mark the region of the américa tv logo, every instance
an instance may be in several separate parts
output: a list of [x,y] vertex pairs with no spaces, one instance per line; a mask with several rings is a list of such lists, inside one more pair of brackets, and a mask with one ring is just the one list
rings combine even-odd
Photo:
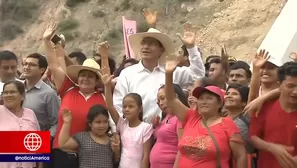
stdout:
[[40,136],[38,134],[34,133],[30,133],[26,135],[23,141],[24,145],[24,146],[27,150],[35,152],[35,151],[39,150],[42,144],[42,140]]
[[1,145],[0,148],[0,153],[21,153],[19,154],[26,153],[33,153],[37,154],[40,153],[44,154],[46,153],[50,153],[51,144],[50,139],[51,141],[50,132],[48,131],[0,131],[0,137],[4,138],[0,138],[0,143],[6,145]]
[[48,131],[0,131],[0,143],[5,145],[0,145],[0,162],[49,162],[50,160],[51,139],[50,132]]

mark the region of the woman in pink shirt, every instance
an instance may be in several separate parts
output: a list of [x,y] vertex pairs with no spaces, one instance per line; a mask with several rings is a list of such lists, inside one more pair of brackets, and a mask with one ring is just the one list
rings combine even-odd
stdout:
[[[36,131],[40,130],[38,122],[34,112],[31,110],[26,108],[22,108],[23,101],[25,97],[25,88],[22,82],[16,81],[10,81],[5,83],[3,87],[3,91],[2,95],[3,97],[4,105],[0,105],[0,131]],[[1,168],[16,168],[20,167],[25,168],[33,168],[37,167],[36,162],[2,162],[0,165]]]
[[166,95],[167,105],[170,109],[175,109],[173,111],[179,120],[183,125],[183,135],[179,142],[179,148],[180,154],[179,167],[194,168],[231,168],[233,158],[237,164],[232,168],[247,168],[247,154],[245,149],[245,145],[240,135],[240,131],[234,122],[228,117],[223,118],[220,114],[224,98],[224,94],[220,88],[215,86],[199,87],[193,90],[193,94],[197,99],[197,111],[190,109],[180,102],[180,100],[176,98],[174,91],[172,82],[173,80],[173,73],[176,68],[177,64],[175,61],[167,61],[166,66],[165,95]]
[[[178,119],[174,114],[171,109],[167,107],[165,95],[165,90],[163,85],[158,92],[158,104],[164,115],[166,116],[161,118],[163,118],[161,123],[159,123],[159,117],[155,118],[153,124],[155,128],[154,134],[156,139],[156,142],[153,147],[150,153],[150,168],[177,168],[178,164],[179,157],[178,150],[178,141],[182,134],[182,127]],[[183,91],[178,85],[174,85],[174,90],[178,98],[182,103],[188,107],[187,99]]]

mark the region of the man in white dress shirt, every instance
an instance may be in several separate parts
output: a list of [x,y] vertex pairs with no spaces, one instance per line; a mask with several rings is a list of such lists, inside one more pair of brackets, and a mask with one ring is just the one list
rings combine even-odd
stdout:
[[[113,96],[114,104],[121,116],[122,114],[122,101],[125,95],[132,92],[141,95],[143,103],[143,120],[150,123],[152,118],[158,115],[161,117],[161,111],[157,104],[157,94],[158,90],[165,82],[165,62],[166,56],[169,56],[175,52],[174,45],[170,37],[162,33],[155,29],[151,28],[147,32],[134,34],[128,37],[132,49],[135,54],[141,56],[141,61],[137,64],[131,66],[123,70],[117,80]],[[195,34],[189,31],[184,32],[184,37],[180,37],[183,42],[187,47],[189,54],[190,67],[178,67],[174,73],[174,83],[180,85],[185,90],[194,83],[195,80],[204,76],[205,74],[205,70],[203,62],[199,52],[195,44]]]

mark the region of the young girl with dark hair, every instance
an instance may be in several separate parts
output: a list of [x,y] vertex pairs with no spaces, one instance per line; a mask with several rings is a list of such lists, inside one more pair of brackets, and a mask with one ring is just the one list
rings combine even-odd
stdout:
[[107,109],[101,105],[93,105],[90,109],[87,115],[86,131],[78,133],[71,137],[70,135],[70,131],[72,120],[72,116],[70,111],[66,109],[63,112],[63,125],[61,131],[59,135],[59,145],[62,150],[74,150],[78,149],[79,165],[80,168],[91,167],[109,168],[113,168],[115,164],[119,161],[120,151],[120,140],[117,134],[111,140],[108,134],[110,129],[109,122],[109,115]]
[[[119,132],[121,137],[122,145],[122,149],[120,162],[119,167],[122,168],[149,168],[149,158],[150,152],[152,145],[152,141],[151,137],[153,132],[153,128],[151,124],[146,123],[142,121],[142,116],[143,112],[142,105],[142,100],[140,95],[136,93],[130,93],[125,96],[123,100],[123,117],[119,115],[118,111],[114,108],[112,96],[112,85],[111,83],[112,77],[107,71],[101,70],[106,73],[102,76],[102,80],[105,86],[105,94],[107,106],[111,116],[117,127],[117,132]],[[109,67],[103,67],[108,68]]]

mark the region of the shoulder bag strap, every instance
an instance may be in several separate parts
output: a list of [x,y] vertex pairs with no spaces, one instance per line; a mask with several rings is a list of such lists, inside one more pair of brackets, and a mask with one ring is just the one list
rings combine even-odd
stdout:
[[202,119],[202,121],[208,132],[214,143],[216,150],[216,156],[217,164],[217,168],[221,168],[220,157],[220,151],[219,146],[216,139],[211,130],[207,125],[206,121]]
[[249,123],[247,119],[241,114],[239,115],[239,119],[241,119],[249,128]]

